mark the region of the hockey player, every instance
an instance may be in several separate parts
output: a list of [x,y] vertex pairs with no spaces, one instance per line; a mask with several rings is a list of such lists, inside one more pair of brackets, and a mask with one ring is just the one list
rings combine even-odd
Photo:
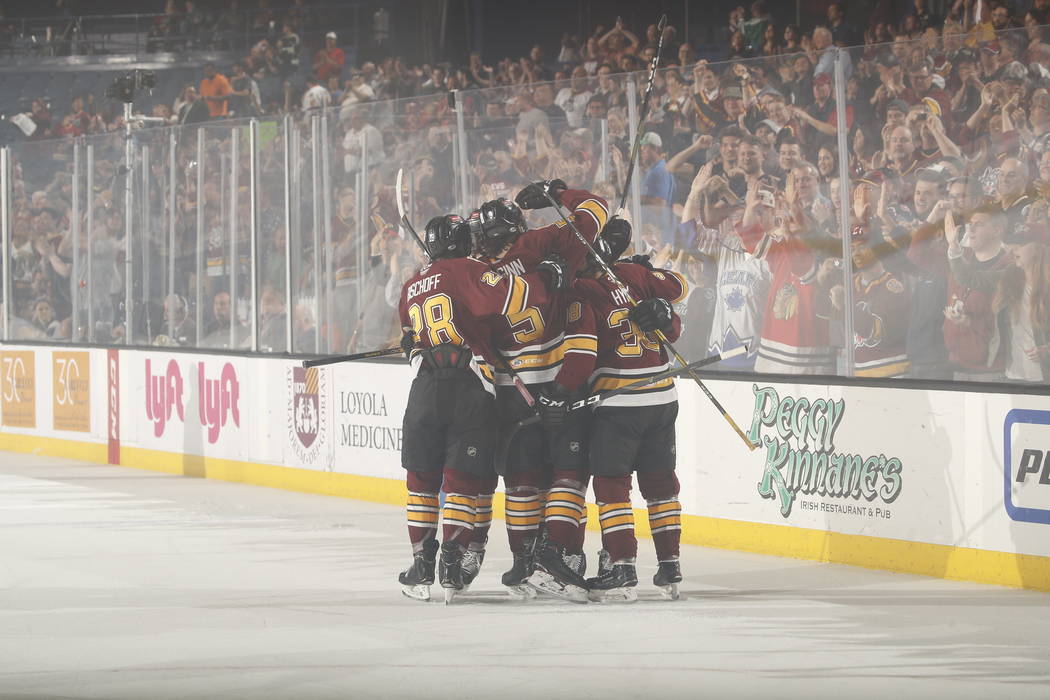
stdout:
[[[680,521],[679,486],[675,471],[675,424],[678,408],[674,380],[669,378],[603,402],[593,413],[589,445],[590,467],[599,512],[603,547],[609,558],[609,567],[601,567],[598,576],[585,581],[592,600],[632,601],[637,599],[635,561],[637,550],[630,496],[632,471],[638,473],[639,488],[648,505],[649,519],[660,567],[653,582],[671,597],[677,596],[677,584],[681,579],[679,560]],[[680,333],[681,323],[672,306],[687,295],[687,283],[677,273],[628,262],[619,262],[605,244],[601,253],[637,303],[633,308],[624,289],[595,264],[572,288],[594,312],[598,338],[598,357],[589,383],[592,391],[612,390],[669,368],[667,352],[652,334],[659,329],[672,343]]]
[[[541,523],[547,518],[544,493],[553,483],[549,463],[557,473],[570,473],[574,478],[554,480],[555,498],[549,517],[557,515],[580,522],[585,516],[584,494],[579,475],[586,473],[587,460],[582,427],[571,422],[550,431],[539,425],[528,426],[510,436],[511,427],[529,415],[529,410],[510,386],[510,377],[497,373],[497,411],[502,437],[511,437],[505,465],[497,465],[505,481],[507,534],[514,561],[511,568],[501,580],[514,595],[530,597],[536,593],[525,582],[531,572],[531,557]],[[477,256],[501,274],[526,274],[551,253],[564,257],[569,278],[584,265],[588,251],[564,220],[538,229],[527,230],[522,209],[541,209],[549,206],[548,194],[569,211],[582,236],[593,242],[608,220],[606,201],[584,190],[570,190],[561,179],[532,183],[519,192],[514,203],[502,199],[485,202],[478,211],[476,230]],[[570,387],[554,381],[562,370],[573,365],[576,358],[596,355],[596,341],[593,335],[567,328],[568,299],[553,303],[546,309],[517,295],[511,295],[505,313],[509,328],[497,341],[498,352],[538,397],[540,405],[567,400]],[[471,546],[478,560],[485,543],[477,537]],[[581,571],[584,566],[581,541],[575,565]],[[573,505],[566,510],[560,506],[565,498]],[[562,374],[567,384],[575,383]],[[573,482],[563,486],[558,481]]]
[[459,216],[449,215],[434,218],[427,224],[424,247],[433,261],[404,284],[398,311],[405,334],[402,342],[417,373],[411,387],[403,425],[402,466],[407,470],[407,513],[409,538],[413,548],[414,563],[398,577],[406,596],[429,601],[429,587],[433,583],[438,545],[436,538],[439,515],[438,493],[444,485],[443,532],[439,577],[448,602],[464,585],[461,563],[474,526],[479,486],[491,473],[496,436],[493,407],[492,371],[488,361],[494,325],[504,324],[505,308],[525,289],[526,299],[546,304],[547,294],[541,274],[558,287],[565,278],[562,264],[554,258],[538,261],[532,274],[521,277],[496,275],[483,262],[467,257],[471,248],[471,230]]

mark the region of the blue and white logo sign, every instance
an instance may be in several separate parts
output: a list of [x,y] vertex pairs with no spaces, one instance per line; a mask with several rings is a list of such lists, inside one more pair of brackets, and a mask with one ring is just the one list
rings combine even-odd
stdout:
[[1016,521],[1050,524],[1050,411],[1014,409],[1007,414],[1004,424],[1004,501],[1008,516]]

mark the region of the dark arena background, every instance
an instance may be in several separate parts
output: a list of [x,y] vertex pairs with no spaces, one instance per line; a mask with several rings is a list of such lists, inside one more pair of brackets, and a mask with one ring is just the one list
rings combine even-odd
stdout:
[[0,16],[0,698],[773,697],[1046,698],[1050,693],[1050,361],[1050,0],[697,1],[295,0],[6,0]]

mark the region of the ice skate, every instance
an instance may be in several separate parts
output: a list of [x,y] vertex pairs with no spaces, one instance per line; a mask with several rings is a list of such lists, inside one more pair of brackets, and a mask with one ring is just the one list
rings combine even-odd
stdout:
[[585,553],[580,552],[578,553],[566,553],[563,555],[563,559],[566,565],[582,578],[585,578],[587,560]]
[[574,602],[584,603],[588,601],[586,586],[586,581],[572,568],[566,562],[566,557],[563,548],[548,542],[539,552],[535,559],[533,571],[527,579],[527,583],[539,592],[548,594]]
[[441,545],[441,554],[439,562],[439,578],[441,585],[444,589],[445,604],[451,603],[455,596],[462,591],[464,587],[462,575],[462,563],[464,556],[464,550],[454,542],[446,542]]
[[596,602],[633,602],[637,600],[637,577],[634,563],[616,563],[603,573],[586,581],[589,599]]
[[668,600],[680,600],[680,595],[678,585],[682,579],[680,563],[678,559],[658,562],[658,570],[653,579],[654,585],[661,590],[661,592]]
[[423,542],[422,548],[415,553],[412,565],[407,569],[399,574],[398,578],[404,595],[415,600],[430,601],[430,587],[435,581],[435,562],[438,545],[436,540],[431,539]]
[[480,571],[485,555],[485,549],[472,549],[468,547],[467,551],[464,553],[461,565],[462,573],[463,588],[461,592],[467,592]]
[[523,600],[528,600],[536,597],[536,590],[528,585],[527,581],[532,571],[532,557],[528,555],[513,554],[513,563],[511,569],[504,573],[501,580],[503,585],[507,587],[511,596]]

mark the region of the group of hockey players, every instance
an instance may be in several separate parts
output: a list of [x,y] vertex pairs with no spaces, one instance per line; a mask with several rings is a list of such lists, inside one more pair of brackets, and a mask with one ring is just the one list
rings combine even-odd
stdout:
[[[404,417],[402,462],[407,474],[407,518],[414,563],[398,577],[405,595],[427,601],[436,576],[447,602],[468,589],[481,570],[492,517],[493,494],[503,477],[507,535],[514,562],[501,581],[513,596],[524,599],[543,593],[576,602],[637,600],[636,543],[631,495],[633,472],[645,501],[659,565],[653,583],[668,597],[676,597],[681,575],[678,559],[681,521],[675,462],[676,391],[672,377],[657,378],[670,367],[662,340],[675,341],[681,325],[673,306],[687,295],[686,281],[672,271],[652,268],[645,256],[619,260],[630,244],[630,224],[609,215],[607,201],[587,191],[570,189],[559,179],[528,184],[515,198],[487,201],[465,219],[453,214],[436,217],[427,224],[422,244],[430,260],[402,289],[399,311],[404,333],[402,345],[416,372]],[[597,502],[602,543],[596,575],[587,578],[583,547],[589,482]],[[561,218],[552,225],[529,230],[524,212],[555,206]],[[617,390],[617,394],[599,402],[580,400]]]

